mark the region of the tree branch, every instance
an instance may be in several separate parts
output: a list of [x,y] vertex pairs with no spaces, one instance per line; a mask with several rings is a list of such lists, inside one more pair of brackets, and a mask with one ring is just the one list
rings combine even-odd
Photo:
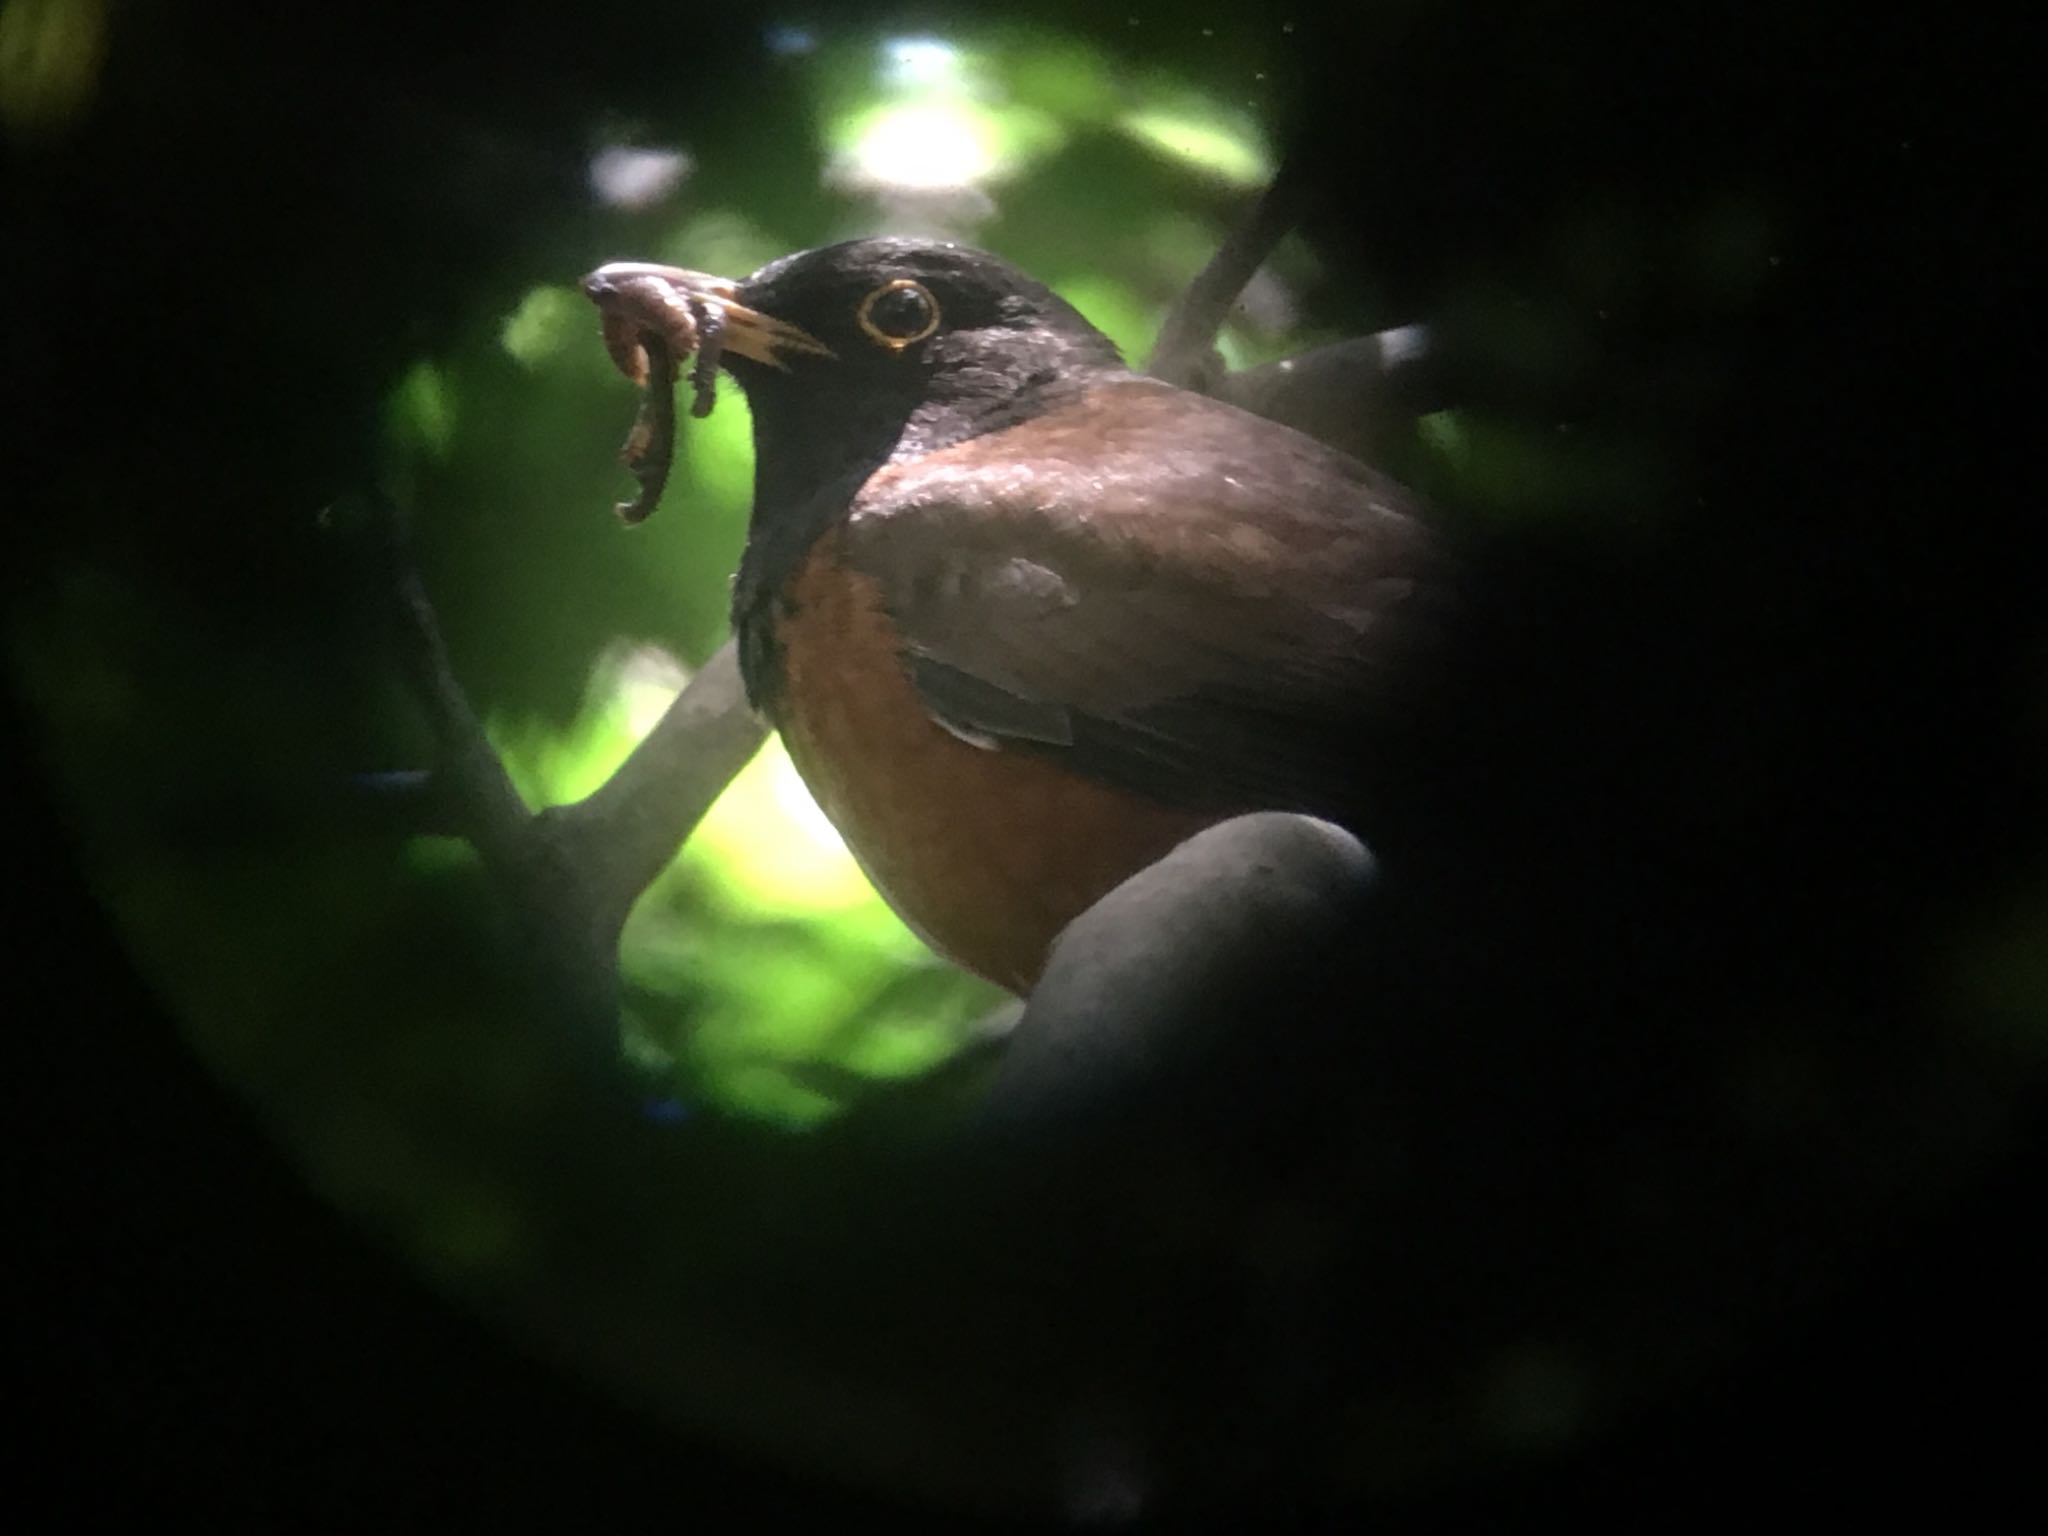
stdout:
[[460,832],[474,844],[487,863],[509,861],[531,815],[484,732],[453,669],[432,604],[411,553],[405,515],[381,490],[368,493],[368,523],[389,595],[401,667],[427,718],[438,751],[432,792],[455,811]]
[[1304,198],[1301,177],[1292,164],[1284,164],[1248,213],[1183,292],[1164,319],[1146,371],[1155,378],[1204,393],[1222,370],[1213,348],[1221,326],[1250,279],[1299,219]]
[[634,901],[672,859],[708,809],[765,740],[766,727],[747,705],[734,642],[729,639],[690,681],[655,726],[608,781],[583,801],[541,812],[542,824],[584,871],[597,917],[620,928]]
[[533,814],[518,792],[454,673],[433,607],[409,548],[403,514],[387,495],[371,492],[360,517],[377,555],[402,670],[430,723],[438,759],[430,775],[382,776],[378,790],[393,788],[440,811],[448,826],[470,842],[507,900],[545,986],[580,1023],[579,1035],[609,1043],[617,1022],[617,942],[633,903],[678,851],[684,838],[762,741],[763,729],[748,709],[730,642],[701,670],[614,776],[586,801]]
[[1221,400],[1298,430],[1369,462],[1380,457],[1406,423],[1445,405],[1437,355],[1425,328],[1408,326],[1313,349],[1254,369],[1227,371],[1215,349],[1218,333],[1247,284],[1302,215],[1308,193],[1291,161],[1280,171],[1167,313],[1146,371],[1156,378]]

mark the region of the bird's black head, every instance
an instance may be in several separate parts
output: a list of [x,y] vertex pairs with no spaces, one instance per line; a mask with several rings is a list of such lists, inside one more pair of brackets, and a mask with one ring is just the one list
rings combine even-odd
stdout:
[[758,516],[799,503],[850,475],[865,476],[881,463],[927,452],[1029,416],[1123,364],[1113,344],[1055,293],[992,255],[963,246],[899,238],[870,238],[804,252],[771,263],[735,286],[735,303],[817,343],[819,350],[786,342],[753,352],[728,350],[727,366],[746,392],[756,420]]
[[787,256],[738,281],[683,269],[635,262],[612,263],[588,275],[583,287],[606,315],[606,341],[621,369],[638,382],[648,380],[646,339],[657,336],[674,359],[699,351],[699,413],[709,405],[707,362],[722,362],[745,390],[754,414],[757,455],[756,519],[794,510],[853,475],[854,486],[883,463],[928,452],[1036,414],[1107,373],[1123,370],[1115,345],[1054,292],[991,254],[954,244],[902,238],[868,238]]

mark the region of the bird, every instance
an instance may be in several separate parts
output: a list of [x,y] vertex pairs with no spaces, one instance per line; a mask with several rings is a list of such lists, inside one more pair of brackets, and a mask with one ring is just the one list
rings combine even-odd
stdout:
[[996,255],[953,242],[873,236],[789,255],[740,280],[647,263],[612,262],[584,278],[617,364],[656,393],[694,349],[698,415],[709,409],[714,366],[742,389],[752,417],[756,482],[747,538],[732,587],[732,620],[748,701],[776,729],[812,795],[884,899],[936,951],[1012,992],[1028,995],[1062,929],[1112,889],[1203,829],[1249,811],[1300,811],[1357,826],[1369,776],[1358,727],[1395,714],[1447,587],[1445,552],[1415,496],[1385,474],[1292,428],[1131,370],[1111,340],[1052,290]]

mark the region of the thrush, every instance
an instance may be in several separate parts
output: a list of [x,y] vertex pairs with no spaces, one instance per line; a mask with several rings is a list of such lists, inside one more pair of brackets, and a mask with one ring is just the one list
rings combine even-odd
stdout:
[[[1412,495],[1384,474],[1294,429],[1129,370],[1111,341],[1054,292],[993,255],[954,244],[874,237],[791,255],[740,281],[651,264],[613,263],[585,278],[619,365],[658,396],[693,350],[699,414],[710,406],[714,363],[736,380],[751,406],[756,464],[752,519],[733,589],[732,618],[749,699],[779,731],[806,784],[883,897],[935,950],[1013,991],[1028,991],[1061,929],[1104,894],[1202,828],[1244,812],[1279,809],[1329,816],[1370,835],[1375,727],[1397,712],[1445,586],[1445,560]],[[667,453],[640,431],[640,455]]]

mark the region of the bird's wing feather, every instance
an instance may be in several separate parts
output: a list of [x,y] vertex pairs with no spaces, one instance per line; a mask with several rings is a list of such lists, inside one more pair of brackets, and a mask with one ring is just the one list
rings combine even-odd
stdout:
[[1387,691],[1438,595],[1439,557],[1409,495],[1388,479],[1298,433],[1146,380],[1101,385],[1077,406],[892,467],[877,475],[851,510],[842,558],[873,579],[904,640],[904,663],[932,716],[957,734],[992,745],[1055,752],[1077,770],[1178,803],[1219,808],[1277,807],[1332,811],[1357,777],[1352,729]]

